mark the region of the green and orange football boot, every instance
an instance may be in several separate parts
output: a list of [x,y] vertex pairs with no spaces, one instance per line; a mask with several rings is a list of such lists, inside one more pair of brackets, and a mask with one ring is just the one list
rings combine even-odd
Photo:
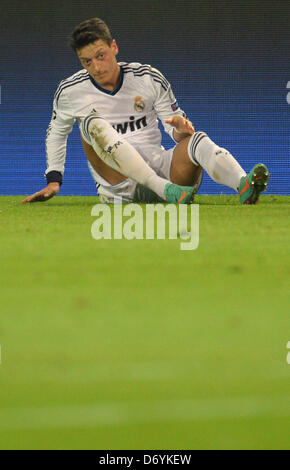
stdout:
[[242,177],[240,181],[239,191],[241,204],[257,204],[261,192],[266,190],[268,184],[269,178],[269,172],[267,168],[264,164],[260,163],[254,166],[250,173]]
[[167,183],[164,190],[165,201],[168,203],[183,204],[190,204],[193,202],[195,191],[193,187],[187,186],[182,186],[172,183]]

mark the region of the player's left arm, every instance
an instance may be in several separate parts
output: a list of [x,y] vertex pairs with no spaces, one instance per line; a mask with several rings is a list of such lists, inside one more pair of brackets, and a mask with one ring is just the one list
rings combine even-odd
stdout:
[[158,117],[161,120],[165,130],[176,142],[179,142],[186,137],[195,133],[194,127],[187,117],[184,111],[180,108],[169,83],[165,77],[156,68],[151,68],[152,78],[152,82],[155,93],[155,98],[154,107]]

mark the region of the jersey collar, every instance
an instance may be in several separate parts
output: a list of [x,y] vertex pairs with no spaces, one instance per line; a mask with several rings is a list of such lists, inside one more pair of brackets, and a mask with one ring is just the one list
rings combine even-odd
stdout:
[[119,91],[122,86],[124,77],[124,73],[122,68],[120,65],[120,74],[119,81],[117,85],[113,90],[109,90],[102,87],[89,75],[89,78],[92,84],[100,91],[106,94],[110,95],[114,95]]

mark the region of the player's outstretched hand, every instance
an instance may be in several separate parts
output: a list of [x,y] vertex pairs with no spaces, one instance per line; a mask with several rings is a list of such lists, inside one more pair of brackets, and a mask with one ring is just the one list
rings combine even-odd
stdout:
[[183,134],[193,135],[195,131],[193,126],[191,122],[182,116],[180,115],[176,115],[166,120],[166,123],[170,124],[178,133]]
[[47,187],[38,192],[33,194],[33,195],[27,197],[21,202],[24,203],[39,202],[46,201],[51,198],[57,194],[58,194],[60,186],[58,182],[48,183]]

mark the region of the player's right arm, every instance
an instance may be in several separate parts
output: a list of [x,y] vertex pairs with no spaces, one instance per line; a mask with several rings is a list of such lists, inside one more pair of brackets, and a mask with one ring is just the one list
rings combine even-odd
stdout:
[[46,187],[30,196],[26,197],[22,202],[24,203],[31,202],[39,202],[48,200],[59,192],[60,185],[62,184],[62,178],[64,173],[64,169],[66,156],[66,148],[68,136],[72,130],[75,120],[72,114],[65,91],[61,91],[61,85],[60,85],[55,95],[53,106],[53,111],[51,120],[47,130],[46,143],[46,154],[47,168],[45,172],[47,183]]

